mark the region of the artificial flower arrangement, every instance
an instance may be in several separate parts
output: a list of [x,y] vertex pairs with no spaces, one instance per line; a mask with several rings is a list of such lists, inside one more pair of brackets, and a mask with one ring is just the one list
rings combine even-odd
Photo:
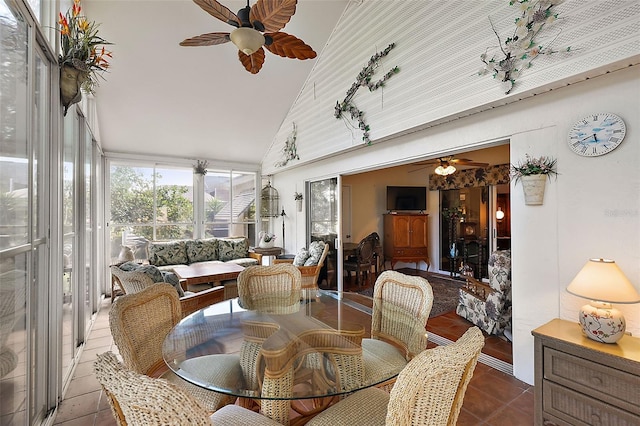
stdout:
[[297,200],[301,200],[303,199],[303,195],[302,193],[294,192],[294,200],[299,201]]
[[109,67],[108,58],[112,58],[112,52],[106,50],[104,46],[112,44],[98,35],[98,25],[93,21],[88,21],[86,17],[81,14],[82,10],[79,0],[74,0],[74,4],[65,14],[59,13],[59,26],[61,46],[61,53],[59,57],[59,65],[61,69],[61,95],[65,113],[69,106],[81,100],[80,88],[90,94],[94,93],[94,89],[98,84],[98,77],[102,77],[99,73],[106,71]]
[[557,160],[550,157],[544,156],[533,158],[528,154],[526,153],[524,162],[520,162],[516,165],[511,164],[511,176],[514,177],[516,182],[524,176],[539,175],[547,175],[549,179],[553,176],[557,175],[556,166]]
[[[513,88],[516,80],[524,69],[529,68],[535,58],[542,54],[550,55],[559,52],[550,47],[554,39],[545,44],[537,40],[538,33],[548,24],[554,23],[558,19],[558,15],[553,8],[565,0],[509,0],[509,6],[517,5],[521,12],[521,16],[515,19],[516,28],[512,36],[507,38],[503,42],[491,22],[493,31],[498,39],[499,45],[499,53],[489,56],[488,51],[494,48],[488,48],[481,56],[481,60],[484,64],[477,74],[482,75],[490,73],[501,82],[505,94],[509,94]],[[565,51],[570,52],[572,47],[566,47]]]

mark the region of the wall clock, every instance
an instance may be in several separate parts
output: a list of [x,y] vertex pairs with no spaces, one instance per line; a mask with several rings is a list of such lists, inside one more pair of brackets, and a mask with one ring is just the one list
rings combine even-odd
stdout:
[[624,121],[617,115],[610,113],[594,113],[583,118],[576,122],[570,130],[568,144],[570,149],[578,155],[592,157],[604,155],[610,152],[620,145],[624,138],[626,133],[626,127]]

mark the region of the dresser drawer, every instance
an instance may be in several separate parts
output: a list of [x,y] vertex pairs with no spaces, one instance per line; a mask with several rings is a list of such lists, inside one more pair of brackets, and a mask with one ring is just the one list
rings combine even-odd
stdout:
[[427,248],[394,248],[392,251],[392,257],[402,257],[423,256],[427,256]]
[[[631,413],[585,395],[543,379],[543,389],[542,414],[544,424],[608,426],[636,426],[640,424],[640,415]],[[557,419],[562,421],[555,421]]]
[[599,363],[594,362],[547,347],[544,350],[544,378],[598,399],[620,407],[628,411],[637,413],[640,408],[640,381],[637,376]]

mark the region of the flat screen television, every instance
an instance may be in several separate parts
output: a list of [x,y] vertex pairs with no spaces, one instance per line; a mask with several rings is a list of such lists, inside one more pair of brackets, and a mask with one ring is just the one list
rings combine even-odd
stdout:
[[387,186],[387,211],[426,211],[426,187],[402,186]]

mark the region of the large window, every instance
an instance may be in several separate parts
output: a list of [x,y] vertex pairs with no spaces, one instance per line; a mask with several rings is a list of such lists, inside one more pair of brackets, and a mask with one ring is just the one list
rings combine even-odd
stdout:
[[204,231],[205,237],[247,236],[251,242],[255,240],[255,225],[256,221],[255,202],[256,191],[255,187],[256,177],[255,173],[246,173],[223,171],[206,173],[204,180],[204,201],[205,223]]
[[112,262],[116,260],[123,245],[133,249],[135,259],[146,259],[146,247],[149,241],[165,241],[188,238],[219,237],[242,235],[254,242],[256,217],[255,212],[255,190],[256,174],[252,172],[238,172],[226,170],[210,171],[204,176],[194,174],[192,167],[178,167],[135,164],[128,162],[113,160],[110,165],[110,198],[111,208],[110,233]]

